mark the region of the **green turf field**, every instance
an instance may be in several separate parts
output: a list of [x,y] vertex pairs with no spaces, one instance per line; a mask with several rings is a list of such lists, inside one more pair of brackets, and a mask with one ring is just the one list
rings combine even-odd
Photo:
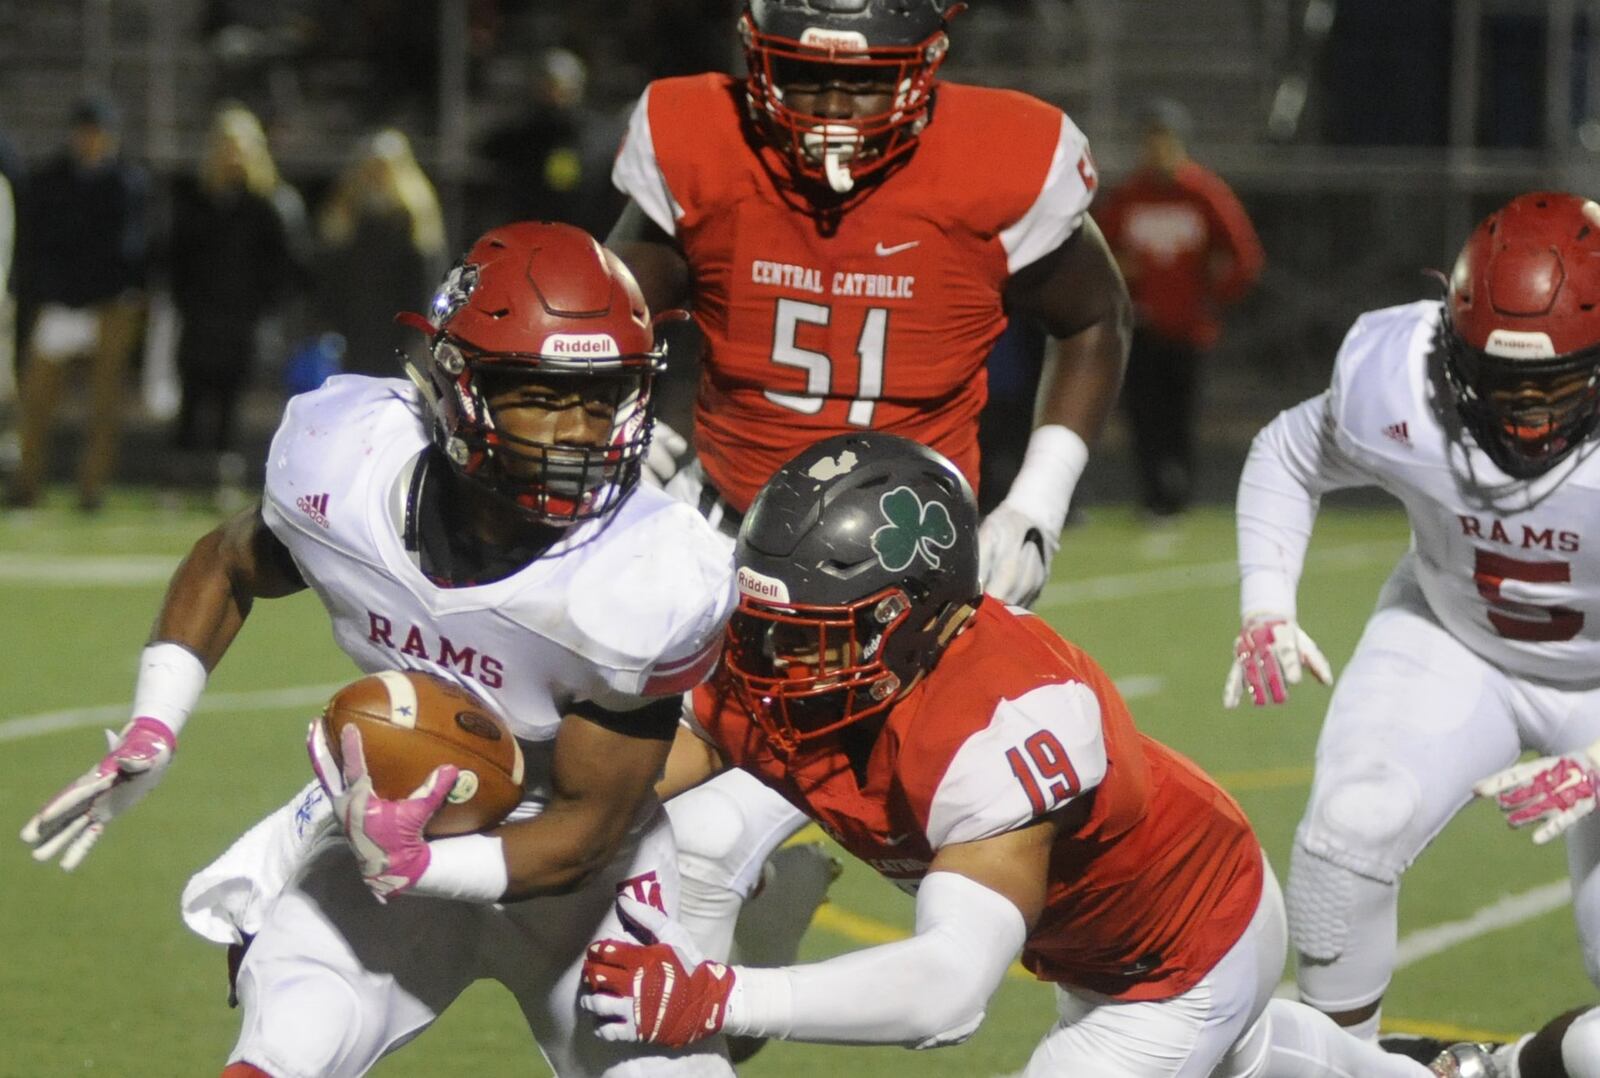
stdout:
[[[186,933],[176,913],[184,879],[308,778],[301,736],[315,700],[354,672],[334,646],[315,598],[305,595],[260,606],[216,676],[167,780],[135,813],[117,822],[77,874],[35,865],[15,838],[0,837],[0,1077],[215,1075],[234,1037],[237,1017],[226,1008],[222,951]],[[1310,756],[1328,690],[1303,686],[1290,706],[1267,713],[1224,713],[1218,700],[1236,624],[1231,519],[1221,510],[1202,511],[1174,526],[1152,532],[1124,511],[1105,509],[1066,535],[1041,612],[1121,680],[1142,727],[1194,757],[1239,797],[1281,872],[1308,783]],[[129,494],[91,521],[57,503],[36,513],[0,516],[0,650],[10,657],[0,697],[0,831],[9,837],[47,795],[95,760],[102,746],[100,727],[122,723],[136,660],[171,568],[212,519],[201,512],[156,509],[148,497]],[[1402,910],[1403,960],[1385,1010],[1390,1028],[1478,1035],[1517,1031],[1595,996],[1581,970],[1563,888],[1565,856],[1507,831],[1487,805],[1471,805],[1408,875]],[[1001,990],[980,1033],[964,1046],[927,1053],[776,1044],[743,1068],[747,1075],[997,1076],[1019,1068],[1053,1015],[1049,989],[1015,976]],[[1301,593],[1301,617],[1337,667],[1351,652],[1381,581],[1406,542],[1399,513],[1327,509],[1319,523]],[[374,1072],[381,1075],[546,1073],[507,994],[481,984],[429,1032]],[[901,934],[911,924],[911,901],[850,862],[805,945],[808,957],[819,957]]]

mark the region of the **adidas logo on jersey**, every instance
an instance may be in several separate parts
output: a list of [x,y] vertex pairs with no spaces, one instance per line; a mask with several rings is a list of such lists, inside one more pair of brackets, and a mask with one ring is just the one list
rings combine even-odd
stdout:
[[330,495],[326,493],[316,495],[302,496],[297,500],[297,506],[311,518],[316,524],[325,529],[330,528],[330,523],[326,514],[329,505]]
[[1411,448],[1412,444],[1409,437],[1407,422],[1403,421],[1385,426],[1382,431],[1384,436],[1407,448]]

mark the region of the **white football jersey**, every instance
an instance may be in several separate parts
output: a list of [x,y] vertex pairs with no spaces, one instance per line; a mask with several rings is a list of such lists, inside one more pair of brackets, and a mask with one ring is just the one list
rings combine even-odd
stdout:
[[1379,485],[1404,503],[1412,530],[1412,547],[1399,571],[1414,573],[1432,609],[1446,628],[1479,655],[1515,674],[1566,685],[1600,680],[1600,465],[1592,439],[1546,474],[1525,481],[1506,476],[1461,428],[1450,396],[1428,359],[1443,311],[1440,302],[1426,301],[1367,313],[1358,320],[1341,346],[1326,403],[1325,431],[1307,451],[1320,461],[1321,489],[1367,484]]
[[428,579],[402,541],[404,505],[414,467],[428,444],[417,390],[405,381],[344,375],[290,401],[269,453],[262,515],[329,612],[336,641],[364,673],[397,668],[427,670],[454,679],[491,702],[524,742],[552,740],[568,704],[587,699],[623,711],[645,698],[685,692],[709,673],[720,651],[723,626],[734,601],[732,567],[726,544],[692,508],[642,484],[607,518],[574,525],[551,551],[506,579],[476,586],[440,587]]

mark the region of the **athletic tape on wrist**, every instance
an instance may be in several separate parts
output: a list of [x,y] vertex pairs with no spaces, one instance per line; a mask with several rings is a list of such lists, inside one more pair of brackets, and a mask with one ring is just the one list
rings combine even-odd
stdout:
[[1017,507],[1046,527],[1053,539],[1064,526],[1072,495],[1086,465],[1089,453],[1087,445],[1078,434],[1063,425],[1051,424],[1036,428],[1031,435],[1021,466],[1005,498],[1005,502]]
[[134,694],[132,714],[134,718],[149,717],[163,723],[176,738],[194,709],[204,689],[208,675],[203,663],[193,652],[174,642],[157,642],[142,649]]
[[501,838],[488,835],[467,835],[429,841],[429,863],[414,889],[415,893],[479,903],[499,902],[504,896],[510,883]]

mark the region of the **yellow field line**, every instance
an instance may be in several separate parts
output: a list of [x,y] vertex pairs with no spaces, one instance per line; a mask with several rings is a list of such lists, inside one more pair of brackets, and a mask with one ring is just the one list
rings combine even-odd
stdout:
[[1507,1043],[1517,1039],[1523,1034],[1486,1030],[1470,1027],[1464,1027],[1446,1023],[1384,1016],[1383,1023],[1384,1033],[1402,1033],[1434,1038],[1452,1043],[1464,1041],[1494,1042]]
[[1308,786],[1312,776],[1312,769],[1308,764],[1217,773],[1213,777],[1217,783],[1231,792],[1260,790]]

